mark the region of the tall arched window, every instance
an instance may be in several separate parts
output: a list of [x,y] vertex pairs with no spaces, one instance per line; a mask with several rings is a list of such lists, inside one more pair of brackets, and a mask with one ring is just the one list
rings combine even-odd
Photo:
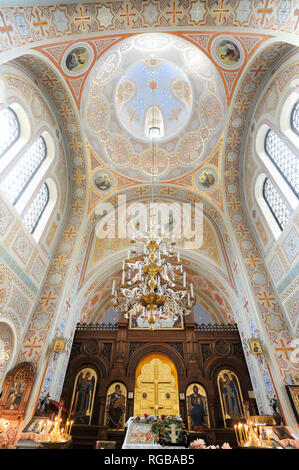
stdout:
[[9,173],[4,178],[0,185],[0,189],[4,192],[5,196],[9,199],[12,204],[16,203],[24,190],[47,156],[47,148],[44,140],[42,136],[39,136],[22,156],[18,160]]
[[0,110],[0,130],[1,128],[0,137],[0,157],[2,157],[14,144],[18,139],[20,135],[20,126],[18,118],[15,112],[9,107]]
[[278,134],[271,129],[270,128],[266,135],[265,140],[265,151],[279,170],[284,178],[287,182],[296,195],[299,196],[299,158],[291,150],[281,139]]
[[263,188],[263,196],[270,210],[281,230],[284,229],[292,213],[291,209],[286,205],[281,196],[272,182],[267,176],[264,181]]
[[290,120],[291,122],[291,127],[296,134],[299,135],[299,101],[297,101],[297,102],[294,106],[292,111]]
[[29,232],[33,233],[49,201],[49,189],[47,184],[43,183],[41,187],[31,204],[27,211],[23,214],[22,218]]

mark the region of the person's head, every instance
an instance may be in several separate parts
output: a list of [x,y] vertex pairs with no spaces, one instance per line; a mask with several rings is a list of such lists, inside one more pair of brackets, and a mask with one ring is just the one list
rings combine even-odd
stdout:
[[73,51],[73,54],[76,58],[79,64],[83,65],[85,62],[86,61],[84,57],[85,49],[81,47],[77,48]]
[[118,393],[120,392],[120,386],[118,383],[115,387],[115,392]]
[[195,384],[193,387],[193,392],[197,394],[198,392],[198,388]]

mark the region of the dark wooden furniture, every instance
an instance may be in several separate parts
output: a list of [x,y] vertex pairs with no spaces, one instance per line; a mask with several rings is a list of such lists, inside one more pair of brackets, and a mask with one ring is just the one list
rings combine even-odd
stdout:
[[[104,422],[105,415],[106,395],[109,386],[112,382],[119,381],[123,382],[129,392],[134,392],[135,384],[135,371],[140,361],[149,354],[158,353],[168,356],[177,367],[179,392],[185,394],[188,385],[193,382],[199,382],[205,388],[207,395],[211,428],[203,434],[192,433],[190,438],[203,437],[210,443],[229,441],[234,446],[235,440],[233,429],[225,429],[222,414],[217,383],[218,372],[228,368],[238,376],[242,391],[243,399],[249,401],[251,414],[258,415],[254,399],[249,399],[248,392],[252,388],[238,331],[236,325],[196,325],[192,315],[185,318],[185,328],[181,330],[130,330],[126,319],[122,317],[117,325],[97,324],[78,324],[75,335],[63,389],[62,397],[67,409],[70,405],[76,375],[83,367],[92,367],[97,373],[98,379],[91,426],[73,425],[72,435],[74,448],[78,447],[95,448],[97,440],[116,441],[117,447],[121,447],[126,431],[108,430]],[[127,398],[126,419],[133,415],[134,398]],[[187,423],[186,399],[180,399],[180,414]]]

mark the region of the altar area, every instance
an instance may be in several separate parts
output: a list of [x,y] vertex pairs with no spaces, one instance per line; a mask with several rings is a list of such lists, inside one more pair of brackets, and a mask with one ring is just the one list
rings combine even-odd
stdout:
[[144,417],[132,417],[127,421],[126,426],[127,430],[122,449],[143,449],[147,450],[152,449],[184,449],[187,447],[188,439],[186,427],[181,418],[179,417],[158,417],[152,415]]

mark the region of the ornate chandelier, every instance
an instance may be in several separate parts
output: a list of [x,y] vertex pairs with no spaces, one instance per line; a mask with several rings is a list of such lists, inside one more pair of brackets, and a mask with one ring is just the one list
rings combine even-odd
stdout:
[[115,287],[115,279],[113,280],[112,291],[113,306],[127,318],[131,315],[139,314],[150,324],[150,328],[154,330],[154,325],[160,317],[175,319],[179,316],[187,315],[191,313],[195,300],[192,282],[188,288],[186,282],[186,273],[180,260],[180,252],[174,253],[175,240],[164,237],[158,236],[153,226],[149,232],[139,240],[135,239],[131,240],[133,247],[128,253],[127,259],[122,262],[122,277],[118,292]]

